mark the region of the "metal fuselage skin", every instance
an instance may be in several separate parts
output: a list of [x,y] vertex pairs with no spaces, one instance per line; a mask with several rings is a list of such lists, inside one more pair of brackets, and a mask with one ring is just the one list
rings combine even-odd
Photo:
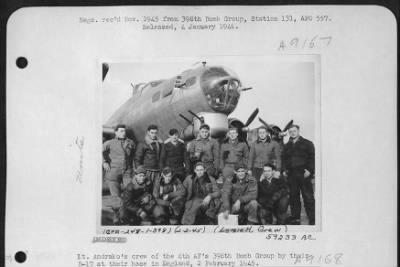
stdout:
[[[196,68],[187,70],[179,75],[169,79],[151,82],[133,86],[133,94],[131,98],[117,110],[105,124],[103,128],[106,133],[112,134],[112,128],[121,123],[127,126],[128,137],[141,141],[144,137],[150,124],[154,124],[158,126],[159,130],[159,135],[161,139],[167,138],[169,130],[173,128],[177,129],[180,133],[181,138],[188,141],[196,137],[200,126],[203,123],[209,124],[211,129],[211,136],[217,138],[225,136],[229,126],[229,122],[228,115],[236,108],[240,95],[241,84],[239,78],[231,71],[223,67],[217,66],[201,66]],[[190,123],[178,115],[182,115],[191,121]],[[189,110],[202,119],[202,121],[195,117]]]

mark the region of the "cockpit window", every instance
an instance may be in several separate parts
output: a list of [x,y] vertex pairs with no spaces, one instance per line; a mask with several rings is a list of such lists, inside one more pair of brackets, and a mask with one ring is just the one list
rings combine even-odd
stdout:
[[195,84],[196,82],[196,76],[195,78],[194,76],[189,78],[185,81],[185,85],[187,86],[191,86]]
[[214,110],[228,114],[234,110],[238,102],[240,94],[239,89],[241,85],[240,81],[234,76],[232,76],[226,71],[222,68],[214,67],[205,71],[202,77],[202,87],[206,97],[208,103]]
[[155,81],[151,81],[150,84],[152,87],[155,87],[162,83],[164,80],[157,80]]

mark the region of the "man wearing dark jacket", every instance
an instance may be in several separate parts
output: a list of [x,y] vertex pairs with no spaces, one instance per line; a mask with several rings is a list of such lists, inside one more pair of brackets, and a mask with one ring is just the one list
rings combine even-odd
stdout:
[[159,225],[168,224],[175,225],[179,223],[183,210],[185,202],[185,189],[182,184],[179,177],[174,174],[171,168],[166,167],[162,170],[160,179],[156,180],[153,191],[153,196],[157,204],[153,211],[154,222]]
[[257,129],[258,139],[250,145],[250,148],[248,164],[248,168],[253,176],[259,181],[260,178],[263,171],[263,166],[268,163],[274,164],[276,167],[278,173],[281,168],[281,150],[278,143],[270,138],[267,127],[262,126]]
[[220,160],[219,158],[220,165],[220,169],[222,173],[224,180],[229,177],[229,178],[233,178],[235,166],[239,165],[247,165],[248,161],[249,151],[247,144],[243,142],[239,142],[238,137],[238,132],[237,128],[230,128],[228,132],[228,140],[222,144],[220,151]]
[[146,169],[142,166],[138,166],[135,170],[135,175],[131,182],[125,187],[123,194],[123,206],[121,209],[121,216],[122,222],[135,225],[152,225],[151,218],[152,212],[156,204],[156,202],[152,196],[153,187],[151,181],[148,180],[146,176]]
[[277,225],[285,224],[286,216],[287,211],[289,203],[289,194],[288,189],[286,183],[283,178],[275,178],[273,172],[275,167],[271,164],[266,164],[263,169],[263,173],[260,178],[260,181],[258,185],[258,202],[260,206],[259,212],[261,224],[265,225],[268,224],[272,224],[273,220],[272,214],[274,214],[277,220],[276,223]]
[[185,210],[182,219],[182,225],[207,224],[215,224],[217,211],[220,207],[220,203],[219,198],[222,196],[214,178],[210,176],[205,172],[205,168],[203,162],[198,162],[195,166],[193,175],[190,175],[185,179],[183,184],[186,191],[186,199]]
[[143,142],[139,143],[136,152],[135,156],[135,160],[136,166],[143,165],[147,171],[146,176],[154,183],[157,178],[158,180],[160,173],[160,156],[162,148],[162,141],[157,137],[158,131],[158,127],[155,125],[148,126],[148,130]]
[[255,178],[247,174],[247,170],[246,165],[240,164],[235,167],[236,172],[234,178],[227,178],[224,184],[222,197],[223,205],[222,210],[224,213],[224,217],[227,218],[229,214],[239,214],[239,224],[258,224],[258,218],[257,214],[258,204],[256,200],[257,198],[257,182]]
[[162,170],[166,167],[170,167],[175,175],[179,177],[182,182],[186,178],[185,171],[185,167],[189,167],[186,160],[186,155],[187,155],[185,146],[184,141],[178,138],[178,130],[172,128],[169,132],[169,137],[164,143],[161,150],[161,157],[160,161]]
[[135,143],[130,139],[126,138],[126,129],[125,125],[120,124],[115,127],[115,138],[104,142],[103,147],[103,168],[105,172],[105,180],[108,185],[112,199],[112,207],[114,214],[113,223],[118,224],[120,220],[119,215],[119,209],[121,205],[121,184],[123,184],[123,180],[128,181],[131,179],[133,163],[133,158],[135,150]]
[[315,150],[312,142],[300,136],[299,127],[298,125],[292,125],[289,129],[290,140],[288,142],[284,147],[283,156],[283,165],[284,175],[288,176],[288,183],[290,191],[290,200],[291,216],[287,222],[291,224],[300,224],[300,214],[301,210],[300,191],[302,194],[305,208],[309,221],[310,226],[315,224],[315,203],[313,186],[311,179],[313,178],[315,170]]

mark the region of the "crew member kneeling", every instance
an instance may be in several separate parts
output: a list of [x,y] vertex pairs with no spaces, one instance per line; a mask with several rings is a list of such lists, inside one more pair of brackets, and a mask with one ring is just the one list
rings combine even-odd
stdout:
[[232,214],[239,214],[239,224],[258,224],[258,219],[257,214],[258,204],[256,200],[257,198],[257,182],[255,178],[247,174],[247,169],[245,165],[237,165],[235,168],[236,171],[233,179],[227,179],[224,184],[222,197],[223,201],[223,205],[222,210],[224,213],[224,217],[228,218],[229,213]]
[[275,167],[271,164],[265,164],[263,168],[263,172],[261,176],[258,188],[259,192],[258,198],[258,202],[260,206],[259,212],[261,224],[265,225],[273,223],[273,214],[276,218],[276,224],[285,224],[286,216],[287,211],[289,203],[289,195],[287,186],[283,178],[278,178],[274,176]]
[[135,171],[135,175],[131,182],[126,186],[123,195],[123,205],[121,211],[121,218],[124,224],[128,223],[132,225],[151,225],[151,215],[156,203],[152,196],[152,184],[150,180],[146,177],[146,169],[142,166],[138,166]]
[[182,225],[207,224],[214,224],[215,222],[217,210],[219,210],[221,193],[214,178],[208,175],[205,171],[205,167],[202,162],[198,162],[195,166],[194,171],[195,173],[186,177],[183,184],[186,191],[186,198],[185,211],[182,218]]
[[185,201],[185,189],[182,184],[180,180],[180,176],[175,174],[169,167],[165,167],[162,171],[160,179],[155,182],[154,186],[153,195],[155,200],[157,204],[153,211],[154,223],[160,225],[167,224],[168,222],[172,225],[176,225],[179,224],[180,218],[183,212]]

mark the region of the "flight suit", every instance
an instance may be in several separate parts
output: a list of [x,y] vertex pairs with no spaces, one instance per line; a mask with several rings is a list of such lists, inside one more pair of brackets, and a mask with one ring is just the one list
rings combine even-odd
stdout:
[[[211,224],[215,223],[216,217],[217,212],[221,205],[220,196],[221,198],[221,193],[218,187],[214,178],[205,173],[202,177],[198,177],[194,174],[189,176],[185,179],[183,184],[185,188],[186,192],[186,198],[185,209],[184,213],[182,217],[182,225],[207,224]],[[211,201],[209,202],[208,206],[203,206],[201,205],[204,198],[209,195],[211,197]]]
[[[155,182],[153,192],[153,196],[157,204],[153,211],[153,215],[155,224],[167,224],[168,222],[173,225],[179,223],[180,216],[182,215],[185,202],[185,190],[179,176],[175,175],[169,184],[165,184],[163,177]],[[164,200],[164,196],[168,196],[166,200]]]
[[245,222],[252,224],[258,224],[258,216],[257,212],[258,208],[257,197],[257,182],[255,178],[246,174],[246,177],[240,180],[236,177],[232,179],[229,178],[225,181],[222,196],[223,206],[221,210],[224,211],[228,210],[231,214],[232,205],[238,200],[240,200],[239,221],[240,225]]
[[239,165],[243,165],[243,164],[247,166],[248,162],[249,150],[247,144],[243,142],[239,142],[237,138],[236,140],[232,141],[233,140],[228,140],[228,142],[222,144],[220,151],[220,160],[219,158],[220,166],[220,170],[222,170],[222,174],[225,182],[227,177],[233,178],[235,166]]
[[[153,186],[150,180],[139,185],[134,177],[131,182],[124,189],[122,198],[123,200],[123,206],[121,207],[120,214],[121,219],[124,224],[132,224],[136,225],[138,224],[147,225],[151,224],[151,216],[154,208],[156,204],[156,202],[152,196]],[[147,215],[143,218],[139,217],[143,210]]]
[[257,141],[253,142],[250,146],[249,158],[248,163],[248,169],[252,171],[253,176],[259,181],[263,170],[264,165],[268,163],[275,165],[276,169],[280,171],[281,167],[281,149],[279,145],[276,141],[269,139],[265,141],[258,139]]
[[273,220],[273,213],[277,219],[277,224],[284,224],[286,219],[286,215],[289,203],[289,194],[287,186],[285,180],[282,178],[272,178],[270,181],[262,176],[258,185],[258,202],[260,206],[259,212],[261,224],[272,224]]
[[103,162],[110,164],[110,170],[107,172],[105,172],[105,181],[108,185],[112,199],[112,208],[114,212],[114,222],[117,222],[119,220],[118,215],[118,211],[121,205],[121,184],[123,184],[123,181],[130,181],[132,174],[133,160],[133,156],[135,149],[135,144],[132,140],[127,138],[123,139],[116,138],[106,141],[103,145]]
[[193,165],[194,165],[198,162],[202,162],[209,176],[215,176],[218,170],[219,166],[219,143],[214,139],[210,138],[203,139],[199,137],[192,141],[189,146],[189,155]]

